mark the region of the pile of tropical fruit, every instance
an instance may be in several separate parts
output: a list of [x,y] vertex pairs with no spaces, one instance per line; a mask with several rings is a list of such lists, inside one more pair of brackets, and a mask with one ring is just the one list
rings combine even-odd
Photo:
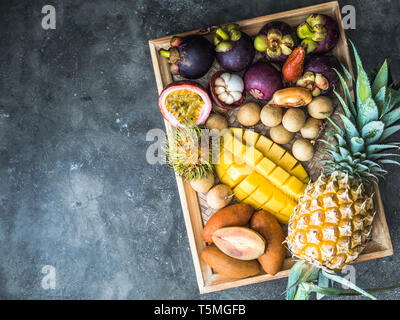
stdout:
[[[202,254],[202,259],[216,272],[231,278],[246,278],[263,272],[275,275],[282,267],[287,251],[300,260],[292,269],[287,290],[287,298],[309,298],[311,291],[326,294],[344,294],[337,288],[329,287],[330,280],[347,284],[352,289],[373,298],[370,294],[332,273],[356,259],[364,248],[370,234],[375,211],[370,185],[388,172],[382,167],[387,164],[400,164],[394,159],[400,143],[385,141],[400,129],[400,93],[399,86],[392,83],[386,61],[376,74],[368,76],[353,45],[357,71],[356,79],[331,53],[340,38],[337,22],[327,15],[312,14],[295,29],[282,21],[272,21],[265,25],[254,38],[239,30],[238,25],[230,24],[217,30],[212,44],[202,36],[194,35],[172,39],[170,50],[162,49],[159,53],[170,61],[172,73],[186,79],[174,82],[165,88],[158,99],[161,114],[175,129],[169,135],[166,150],[168,163],[200,193],[205,193],[209,207],[217,211],[204,226],[203,240],[208,243]],[[326,144],[325,157],[319,178],[312,183],[303,165],[314,157],[316,139]],[[332,129],[326,140],[320,139],[324,122],[330,122]],[[228,111],[235,110],[237,126],[229,126]],[[207,90],[192,80],[209,76]],[[342,110],[337,111],[339,121],[333,121],[334,101],[338,101]],[[268,129],[269,138],[253,129],[261,124]],[[208,76],[215,58],[221,70]],[[348,84],[355,88],[354,101]],[[254,62],[256,52],[264,57]]]

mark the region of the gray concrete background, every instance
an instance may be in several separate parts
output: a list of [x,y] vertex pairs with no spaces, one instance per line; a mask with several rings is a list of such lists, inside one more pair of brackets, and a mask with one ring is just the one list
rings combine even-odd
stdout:
[[[322,1],[265,0],[227,1],[200,0],[184,1],[142,0],[138,1],[105,0],[67,1],[2,1],[0,6],[0,298],[9,299],[281,299],[286,283],[285,279],[199,296],[197,285],[173,172],[166,166],[146,164],[145,152],[150,143],[145,140],[147,130],[164,127],[157,107],[157,91],[147,43],[149,39],[198,28],[292,9],[317,3]],[[340,3],[356,5],[357,12],[357,29],[346,33],[356,44],[367,67],[374,68],[387,56],[391,58],[395,78],[400,81],[399,1],[348,0]],[[393,257],[357,264],[357,284],[364,288],[400,284],[399,261],[399,197],[400,169],[389,167],[390,175],[380,184],[395,253]],[[57,29],[46,31],[41,28],[41,7],[52,3],[57,9]],[[56,269],[56,290],[44,290],[41,285],[43,265],[53,265]],[[383,299],[400,299],[400,290],[377,295]]]

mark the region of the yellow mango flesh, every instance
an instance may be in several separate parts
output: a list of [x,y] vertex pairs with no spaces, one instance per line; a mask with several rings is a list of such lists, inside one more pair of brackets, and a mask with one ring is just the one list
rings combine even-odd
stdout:
[[221,182],[230,186],[233,190],[235,198],[240,202],[249,204],[258,209],[262,208],[274,214],[281,223],[288,223],[289,218],[293,211],[300,196],[304,193],[305,185],[309,178],[302,165],[288,152],[282,147],[269,139],[250,130],[244,130],[240,128],[231,128],[232,134],[226,133],[223,138],[224,142],[222,147],[219,164],[215,165],[216,172]]

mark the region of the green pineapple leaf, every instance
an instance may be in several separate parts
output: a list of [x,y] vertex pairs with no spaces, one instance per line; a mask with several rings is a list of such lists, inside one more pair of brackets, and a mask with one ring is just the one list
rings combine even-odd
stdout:
[[332,125],[335,129],[339,135],[343,136],[344,134],[343,130],[328,116],[326,118]]
[[352,137],[350,141],[351,152],[354,154],[355,153],[363,151],[365,146],[364,139],[359,137]]
[[[334,69],[338,76],[340,80],[343,90],[344,90],[345,98],[349,106],[346,105],[341,97],[337,94],[336,90],[334,90],[335,95],[339,98],[339,100],[344,107],[342,108],[349,110],[353,116],[354,117],[356,117],[357,113],[356,109],[352,100],[352,96],[351,95],[350,90],[346,82],[341,74],[338,70]],[[345,67],[343,67],[344,69],[345,71]]]
[[375,153],[377,154],[373,154],[368,157],[372,160],[377,160],[381,162],[381,161],[383,161],[378,159],[385,158],[396,157],[400,156],[399,154],[389,153]]
[[382,114],[383,110],[385,109],[385,105],[387,101],[386,92],[386,87],[382,87],[378,92],[375,97],[374,99],[376,104],[377,104],[378,108],[380,114]]
[[376,299],[374,296],[362,289],[357,286],[350,281],[337,275],[323,270],[322,273],[329,279],[333,281],[341,284],[346,286],[347,287],[360,293],[373,300],[377,300]]
[[346,67],[341,63],[340,63],[344,73],[347,79],[350,83],[353,83],[353,77],[352,75]]
[[385,140],[390,136],[400,130],[400,125],[394,125],[396,126],[389,127],[385,129],[380,139],[380,141],[384,141]]
[[382,164],[392,164],[400,166],[400,162],[398,161],[393,160],[389,159],[384,159],[380,161]]
[[356,126],[347,118],[343,114],[339,114],[340,117],[344,125],[345,130],[348,137],[352,137],[357,136],[355,137],[360,137],[360,135]]
[[366,140],[367,144],[370,144],[375,143],[379,141],[384,131],[384,127],[385,127],[384,123],[380,121],[373,121],[368,123],[362,128],[361,133],[362,137]]
[[334,137],[335,137],[337,141],[339,146],[343,147],[347,145],[347,143],[345,139],[340,135],[339,134],[335,134]]
[[396,90],[392,88],[389,88],[387,91],[385,105],[383,110],[382,111],[382,116],[391,111],[400,101],[400,90]]
[[399,147],[395,145],[389,144],[373,144],[367,146],[367,153],[370,155],[375,154],[381,151],[391,149],[399,149]]
[[320,269],[307,263],[304,261],[299,261],[291,268],[288,280],[287,288],[286,293],[286,300],[295,300],[297,294],[301,297],[304,292],[300,289],[299,294],[298,290],[303,282],[317,279]]
[[400,120],[400,107],[399,107],[388,113],[384,115],[381,119],[386,125],[387,126],[389,126]]
[[[346,116],[346,117],[350,119],[350,121],[354,122],[354,116],[352,112],[353,112],[346,103],[337,91],[334,90],[334,93],[338,99],[341,104]],[[347,99],[346,97],[347,101],[349,101],[348,98]],[[355,111],[354,114],[356,114]]]
[[365,125],[372,121],[375,121],[379,119],[379,112],[378,107],[374,100],[371,98],[367,98],[364,102],[360,104],[360,106],[358,110],[357,119],[357,124],[359,129],[363,128]]
[[387,60],[386,58],[374,81],[372,87],[372,95],[375,97],[379,91],[383,88],[386,88],[388,84],[388,67]]
[[350,42],[353,48],[353,51],[357,67],[357,76],[356,87],[358,107],[358,111],[360,111],[360,105],[365,102],[366,102],[367,99],[372,98],[372,93],[369,79],[367,74],[363,67],[362,63],[356,48],[353,42],[351,40]]

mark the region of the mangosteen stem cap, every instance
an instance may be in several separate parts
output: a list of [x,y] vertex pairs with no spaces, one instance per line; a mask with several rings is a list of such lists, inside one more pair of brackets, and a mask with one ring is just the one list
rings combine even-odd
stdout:
[[238,25],[234,23],[232,23],[228,24],[225,28],[229,33],[231,30],[238,29],[239,26]]
[[170,56],[170,52],[169,50],[161,49],[159,52],[161,56],[166,57],[164,58],[169,58]]
[[176,47],[172,47],[169,51],[170,52],[170,56],[169,59],[171,63],[175,63],[179,61],[180,57],[179,51]]
[[307,54],[308,54],[314,51],[318,46],[318,44],[314,41],[312,39],[306,38],[301,42],[301,46],[305,49]]
[[326,28],[321,24],[317,24],[313,26],[310,25],[306,22],[304,22],[298,26],[297,30],[297,34],[300,39],[310,39],[314,41],[321,41],[325,39],[328,33]]
[[221,42],[217,45],[215,50],[218,52],[226,52],[232,49],[233,47],[233,46],[232,42],[228,41],[223,41]]
[[242,33],[238,30],[233,29],[233,30],[230,31],[230,38],[232,41],[236,41],[240,40],[240,39],[242,35]]
[[265,52],[266,48],[267,50],[268,43],[268,39],[266,35],[262,34],[255,36],[254,45],[255,49],[260,52]]
[[221,38],[224,40],[229,40],[230,38],[228,33],[226,32],[221,28],[219,28],[218,30],[217,28],[216,34]]
[[181,43],[182,39],[180,37],[174,36],[171,39],[170,44],[172,47],[176,47]]

